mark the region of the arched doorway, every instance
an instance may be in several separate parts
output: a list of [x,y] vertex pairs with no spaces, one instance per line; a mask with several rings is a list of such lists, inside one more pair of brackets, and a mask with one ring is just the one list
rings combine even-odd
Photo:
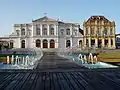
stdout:
[[0,51],[2,49],[6,49],[4,48],[9,49],[9,45],[8,41],[0,41]]
[[25,40],[22,40],[21,43],[21,48],[25,48]]
[[54,40],[50,40],[50,48],[55,48],[55,41]]
[[104,44],[105,42],[105,47],[108,47],[108,39],[105,39]]
[[91,47],[94,47],[95,45],[95,39],[91,39]]
[[111,48],[113,45],[113,39],[111,39]]
[[102,46],[102,40],[100,39],[98,39],[98,48],[101,48]]
[[36,41],[36,47],[39,47],[37,48],[41,47],[41,42],[38,38]]
[[67,39],[66,43],[66,47],[70,47],[71,44],[69,39],[68,41]]
[[14,42],[10,41],[10,48],[13,48],[13,43]]
[[45,40],[43,40],[43,48],[48,48],[48,42],[45,38]]

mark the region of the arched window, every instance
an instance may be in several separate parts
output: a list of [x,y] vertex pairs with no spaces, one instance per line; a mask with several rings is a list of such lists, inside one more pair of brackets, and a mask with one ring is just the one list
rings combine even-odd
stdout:
[[66,43],[66,47],[70,47],[71,44],[69,39],[68,41],[67,39]]
[[50,40],[50,48],[55,48],[55,42],[52,38],[52,40]]
[[42,35],[47,35],[47,24],[43,24],[42,27]]
[[68,29],[70,28],[66,29],[66,35],[70,35],[70,29]]
[[22,40],[21,43],[21,48],[25,48],[25,40]]
[[41,42],[38,38],[36,41],[36,47],[41,47]]
[[13,41],[10,41],[10,48],[14,48],[12,47],[14,46]]
[[80,40],[79,43],[79,47],[82,47],[82,40]]
[[21,35],[25,35],[25,29],[22,29],[21,31]]
[[3,47],[8,48],[9,48],[9,43],[6,41],[3,42]]
[[52,24],[49,25],[50,35],[54,35],[54,25]]
[[61,35],[64,35],[64,29],[61,29]]
[[16,33],[18,37],[19,35],[19,30],[16,30]]
[[28,36],[31,36],[31,30],[28,30],[27,33]]
[[108,39],[105,39],[104,43],[105,41],[105,47],[108,47]]
[[48,48],[48,42],[45,38],[43,41],[43,48]]
[[74,29],[73,35],[77,35],[77,31],[78,30]]

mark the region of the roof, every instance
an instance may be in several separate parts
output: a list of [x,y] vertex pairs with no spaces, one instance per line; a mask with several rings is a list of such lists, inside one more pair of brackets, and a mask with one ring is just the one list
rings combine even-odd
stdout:
[[97,21],[95,20],[100,21],[110,22],[108,19],[103,16],[92,16],[86,21]]
[[79,24],[77,23],[70,23],[59,21],[57,22],[60,24],[71,25],[79,26]]
[[51,18],[49,18],[46,16],[43,17],[35,20],[33,20],[33,22],[40,21],[56,21],[58,20]]
[[120,32],[119,34],[115,34],[116,36],[120,36]]
[[84,34],[82,29],[80,28],[79,27],[79,32],[83,35]]

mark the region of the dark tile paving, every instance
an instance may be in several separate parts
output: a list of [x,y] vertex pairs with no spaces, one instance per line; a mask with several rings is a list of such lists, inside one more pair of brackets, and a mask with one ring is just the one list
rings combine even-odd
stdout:
[[40,90],[120,90],[120,69],[88,69],[81,66],[67,59],[59,57],[53,53],[45,53],[43,57],[42,56],[42,61],[39,61],[37,66],[36,69],[32,70],[0,70],[0,90]]

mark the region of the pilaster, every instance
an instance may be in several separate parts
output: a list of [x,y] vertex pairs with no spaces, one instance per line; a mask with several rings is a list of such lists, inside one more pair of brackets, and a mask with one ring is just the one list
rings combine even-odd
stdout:
[[89,37],[88,39],[89,47],[91,47],[91,38]]
[[105,41],[104,43],[105,39],[103,37],[102,39],[102,47],[106,46],[105,45]]
[[98,40],[99,39],[95,38],[95,47],[98,47]]
[[108,48],[111,48],[111,38],[109,36],[108,41]]

